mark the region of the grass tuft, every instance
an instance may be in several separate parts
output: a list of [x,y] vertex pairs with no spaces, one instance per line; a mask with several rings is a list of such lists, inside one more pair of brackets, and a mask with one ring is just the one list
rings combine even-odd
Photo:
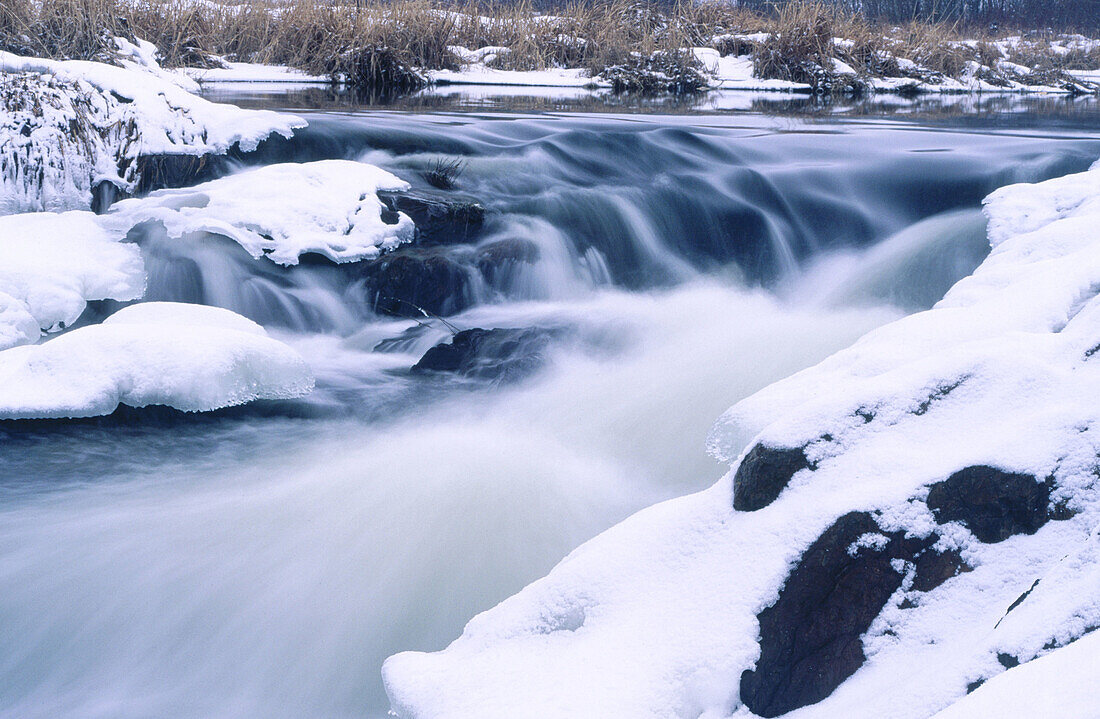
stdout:
[[466,168],[466,161],[460,158],[438,158],[430,168],[422,172],[422,176],[429,185],[442,190],[452,190],[456,188],[458,179]]

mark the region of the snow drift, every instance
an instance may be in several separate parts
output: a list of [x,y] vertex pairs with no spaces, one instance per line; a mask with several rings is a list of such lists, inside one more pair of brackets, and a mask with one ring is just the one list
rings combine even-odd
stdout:
[[[717,424],[708,444],[715,457],[734,461],[730,472],[709,490],[646,509],[574,551],[545,578],[469,622],[462,636],[441,653],[403,653],[388,659],[382,671],[394,710],[399,717],[774,717],[909,717],[1019,715],[1021,692],[1064,668],[1057,686],[1094,686],[1095,646],[1078,640],[1100,626],[1100,461],[1100,411],[1094,399],[1100,390],[1100,163],[1090,171],[1038,184],[1004,187],[985,200],[993,249],[987,260],[932,309],[885,326],[827,360],[736,404]],[[1053,693],[1034,690],[1031,707]]]
[[82,417],[111,414],[120,403],[135,407],[159,404],[186,411],[207,411],[263,399],[287,399],[303,396],[313,389],[313,376],[300,356],[286,345],[267,336],[260,326],[232,312],[218,308],[172,303],[145,303],[124,308],[97,325],[77,329],[45,343],[0,351],[0,419]]

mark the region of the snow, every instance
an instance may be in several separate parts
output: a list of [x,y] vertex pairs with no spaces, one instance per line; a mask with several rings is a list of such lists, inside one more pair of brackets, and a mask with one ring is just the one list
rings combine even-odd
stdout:
[[583,87],[587,88],[610,87],[610,83],[590,76],[585,69],[573,69],[551,68],[544,70],[521,71],[496,69],[486,65],[501,55],[510,52],[508,48],[492,46],[472,50],[459,46],[451,46],[447,48],[465,64],[461,70],[433,70],[426,73],[433,82],[442,85],[494,85],[556,87]]
[[37,341],[41,330],[55,331],[73,324],[84,310],[87,301],[109,299],[125,301],[139,298],[144,293],[145,275],[141,254],[136,245],[119,243],[101,226],[92,212],[73,211],[65,213],[33,213],[0,217],[0,349]]
[[58,61],[23,57],[0,51],[0,87],[7,95],[8,112],[0,114],[0,213],[88,208],[93,184],[107,178],[124,189],[131,189],[137,178],[136,159],[143,156],[220,154],[236,146],[247,152],[272,133],[288,137],[306,122],[297,117],[264,110],[245,110],[232,105],[216,104],[190,93],[195,83],[151,65],[149,44],[119,43],[125,68],[89,61]]
[[121,98],[120,121],[135,123],[138,132],[133,155],[177,154],[198,155],[224,152],[236,144],[246,151],[254,149],[260,141],[274,133],[289,137],[295,129],[306,124],[300,118],[264,110],[245,110],[232,105],[212,103],[153,73],[88,61],[58,61],[23,57],[0,52],[0,71],[38,73],[86,83],[100,93]]
[[[709,490],[648,508],[575,550],[547,576],[470,622],[459,639],[437,653],[406,652],[389,658],[382,670],[394,712],[403,719],[418,717],[751,717],[739,700],[739,678],[759,657],[757,613],[775,601],[791,567],[823,530],[849,511],[874,511],[882,528],[923,536],[937,530],[942,548],[957,548],[971,569],[927,593],[899,590],[862,638],[868,661],[825,700],[791,713],[799,719],[838,717],[925,719],[959,701],[955,716],[989,716],[1006,702],[1041,699],[1027,688],[1048,680],[1068,689],[1066,702],[1095,699],[1096,641],[1080,635],[1100,624],[1100,496],[1096,457],[1100,455],[1100,357],[1092,358],[1100,341],[1100,192],[1100,163],[1088,172],[1043,183],[1002,188],[985,200],[993,251],[972,276],[961,281],[934,308],[880,328],[834,356],[736,404],[718,423],[708,445],[716,456],[732,463],[731,471]],[[978,463],[1053,480],[1056,500],[1064,501],[1073,516],[998,543],[982,544],[961,524],[937,525],[924,502],[928,486]],[[773,503],[755,512],[735,512],[731,505],[732,477],[745,450],[759,442],[778,447],[802,447],[816,467],[798,474]],[[999,680],[1002,653],[1024,663]],[[966,698],[968,684],[987,680],[987,687]],[[1050,678],[1071,661],[1065,680]]]
[[101,221],[120,237],[137,224],[153,221],[161,223],[171,238],[180,239],[200,233],[218,234],[234,240],[255,258],[265,257],[279,264],[294,265],[303,253],[317,253],[337,262],[350,262],[373,257],[413,238],[414,226],[409,216],[398,212],[396,225],[383,222],[383,206],[376,193],[380,190],[406,190],[410,185],[376,166],[345,160],[327,160],[314,162],[276,164],[248,170],[189,188],[160,190],[145,197],[117,202]]
[[1031,719],[1044,716],[1074,717],[1080,719],[1093,719],[1100,715],[1100,707],[1097,703],[1097,678],[1100,674],[1100,632],[1082,639],[1035,661],[1013,669],[993,679],[962,700],[935,715],[934,719]]
[[225,67],[215,68],[185,68],[180,72],[185,76],[197,82],[201,85],[234,83],[282,83],[305,84],[330,84],[331,80],[325,76],[312,75],[296,68],[279,65],[268,65],[256,63],[226,62]]
[[267,336],[261,327],[224,309],[169,303],[152,303],[123,308],[101,324],[78,329],[41,344],[0,351],[0,419],[82,417],[111,414],[121,403],[131,406],[166,405],[185,411],[207,411],[263,399],[287,399],[303,396],[313,389],[313,378],[304,361],[291,348]]

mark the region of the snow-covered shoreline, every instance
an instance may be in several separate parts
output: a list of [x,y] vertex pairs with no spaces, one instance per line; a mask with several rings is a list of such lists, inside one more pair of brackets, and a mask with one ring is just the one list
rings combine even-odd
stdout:
[[23,57],[0,51],[0,75],[8,110],[0,121],[0,213],[86,209],[91,205],[93,188],[106,181],[124,193],[131,192],[140,180],[140,164],[143,159],[173,156],[195,157],[223,154],[235,148],[248,152],[272,134],[288,137],[306,122],[296,116],[211,102],[194,94],[198,85],[184,77],[162,70],[150,56],[144,65],[124,60],[121,66],[85,61],[58,61]]
[[[959,282],[935,308],[875,330],[850,348],[737,404],[718,424],[709,444],[715,455],[733,462],[729,475],[702,493],[650,507],[577,549],[543,579],[471,621],[460,638],[440,653],[402,653],[387,660],[383,673],[394,710],[399,717],[727,717],[773,716],[799,706],[798,716],[927,718],[959,702],[957,717],[1023,716],[1013,704],[1015,674],[1029,687],[1031,706],[1060,707],[1059,700],[1094,684],[1094,661],[1058,661],[1064,652],[1092,655],[1074,641],[1100,626],[1100,573],[1096,559],[1100,509],[1096,396],[1100,381],[1094,356],[1100,337],[1100,251],[1095,228],[1100,212],[1100,162],[1091,171],[1041,183],[1001,188],[986,200],[992,254],[973,275]],[[850,592],[860,600],[821,610],[815,592]],[[801,636],[820,637],[824,647],[842,647],[844,662],[798,643]],[[833,572],[815,580],[807,563],[821,561]],[[800,699],[799,688],[817,682],[823,695]],[[814,681],[783,684],[796,670],[812,673]],[[793,622],[774,634],[776,612]],[[752,672],[768,663],[763,687]],[[761,499],[737,506],[746,491]]]
[[[568,88],[598,91],[610,89],[614,85],[607,78],[580,68],[550,68],[543,70],[518,70],[502,69],[492,64],[504,48],[488,47],[472,50],[455,46],[452,50],[463,64],[458,70],[420,70],[436,86],[482,86]],[[1021,68],[1018,79],[1006,79],[1001,83],[993,83],[981,76],[982,67],[974,67],[969,78],[959,79],[940,77],[934,81],[903,77],[874,77],[869,79],[869,88],[873,93],[915,95],[1004,94],[1033,94],[1066,95],[1100,92],[1100,70],[1068,72],[1080,82],[1078,86],[1054,86],[1047,84],[1026,82],[1027,68]],[[692,51],[709,80],[707,90],[812,94],[816,89],[808,83],[755,77],[751,55],[723,56],[715,48],[699,47]],[[177,71],[205,86],[277,83],[319,86],[331,84],[331,79],[283,66],[242,63],[226,63],[226,67],[213,69],[187,68]],[[840,68],[842,75],[856,76],[852,68]],[[913,72],[920,72],[914,64]]]
[[[259,171],[269,182],[245,179],[246,185],[224,194],[238,205],[225,208],[200,195],[178,198],[170,210],[157,198],[131,200],[127,206],[131,221],[116,211],[99,217],[90,210],[97,187],[108,182],[122,196],[138,188],[143,160],[179,156],[201,159],[235,150],[249,152],[270,135],[288,136],[306,123],[295,116],[214,103],[195,95],[197,83],[159,68],[152,45],[118,40],[118,65],[97,62],[44,60],[0,52],[0,77],[7,111],[0,122],[0,405],[0,418],[80,417],[109,414],[120,405],[164,404],[186,411],[206,411],[262,399],[286,399],[304,396],[313,388],[312,372],[297,353],[255,324],[224,309],[147,302],[122,309],[104,320],[41,342],[44,333],[64,332],[80,321],[90,300],[134,301],[143,298],[147,278],[138,246],[125,241],[128,231],[139,222],[167,222],[182,235],[220,230],[234,236],[258,255],[289,263],[308,250],[341,259],[355,259],[412,236],[412,222],[405,217],[392,226],[382,223],[378,188],[401,189],[405,183],[379,169],[351,162]],[[272,183],[300,183],[299,204],[288,206]],[[272,234],[267,241],[243,226],[249,212],[262,214],[259,227]],[[200,214],[188,224],[187,212]],[[215,216],[219,206],[228,217]]]

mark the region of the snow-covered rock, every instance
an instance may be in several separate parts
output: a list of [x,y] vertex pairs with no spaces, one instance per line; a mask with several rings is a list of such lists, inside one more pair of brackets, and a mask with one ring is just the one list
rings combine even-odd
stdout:
[[146,303],[123,308],[101,324],[80,328],[41,344],[14,348],[0,352],[0,419],[83,417],[111,414],[121,403],[131,406],[166,405],[185,411],[207,411],[263,399],[287,399],[303,396],[313,389],[313,376],[302,358],[286,345],[267,336],[262,327],[225,309],[172,303]]
[[140,298],[144,291],[146,275],[138,246],[118,242],[102,228],[92,212],[72,211],[64,213],[36,213],[0,216],[0,296],[0,350],[17,345],[37,341],[42,330],[56,331],[74,323],[84,310],[87,301],[110,299],[125,301]]
[[389,214],[376,194],[379,190],[400,191],[410,186],[389,172],[368,164],[343,160],[327,160],[300,164],[278,164],[252,169],[188,188],[157,191],[146,197],[118,202],[101,220],[120,236],[139,223],[151,221],[162,223],[170,238],[179,239],[198,233],[213,233],[233,239],[255,258],[266,257],[279,264],[294,265],[303,253],[317,253],[339,263],[376,257],[379,253],[413,239],[414,224],[405,213]]
[[0,51],[0,112],[0,214],[40,210],[86,209],[90,204],[92,186],[105,179],[127,190],[138,180],[138,158],[163,155],[200,156],[225,152],[235,145],[248,152],[273,133],[289,137],[294,129],[306,125],[300,118],[264,110],[245,110],[232,105],[213,103],[190,93],[179,81],[194,89],[194,82],[162,71],[149,56],[149,45],[120,45],[124,67],[86,61],[58,61],[24,57]]
[[[735,405],[718,423],[709,444],[716,457],[734,461],[730,473],[705,492],[650,507],[574,551],[545,578],[469,622],[462,636],[441,653],[401,653],[387,660],[382,673],[398,717],[726,717],[777,716],[924,719],[958,703],[957,716],[1022,716],[1013,674],[1027,687],[1043,681],[1096,683],[1083,667],[1097,667],[1097,644],[1087,633],[1100,627],[1100,404],[1100,171],[1100,163],[1086,174],[1000,189],[986,200],[993,250],[985,262],[932,309],[875,330],[848,349]],[[1052,676],[1068,662],[1077,665],[1064,679]],[[1065,701],[1096,696],[1077,689]]]

